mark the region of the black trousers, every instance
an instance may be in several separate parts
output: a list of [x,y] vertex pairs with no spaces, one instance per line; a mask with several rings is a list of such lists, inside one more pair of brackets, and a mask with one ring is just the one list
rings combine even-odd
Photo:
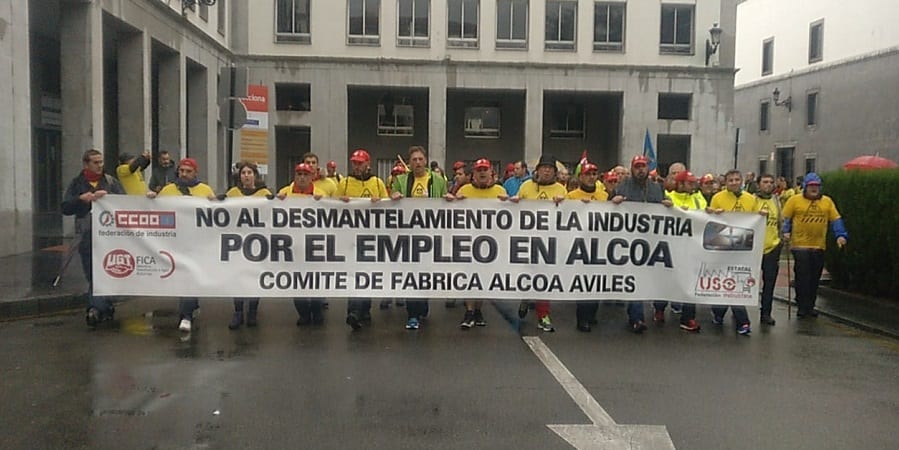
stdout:
[[762,282],[760,315],[763,317],[770,317],[772,310],[772,306],[774,290],[779,270],[779,261],[782,248],[782,244],[776,247],[769,252],[763,255],[762,264]]
[[596,318],[597,310],[598,312],[599,302],[597,301],[577,301],[576,306],[576,317],[578,324],[586,323]]
[[824,251],[816,249],[793,249],[795,284],[796,299],[800,314],[804,314],[814,310],[819,282],[824,266]]

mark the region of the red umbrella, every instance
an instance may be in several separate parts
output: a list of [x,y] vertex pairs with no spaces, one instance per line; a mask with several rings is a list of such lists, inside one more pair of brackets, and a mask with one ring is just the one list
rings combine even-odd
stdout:
[[858,169],[862,170],[879,169],[887,169],[899,167],[896,162],[879,156],[871,155],[863,155],[865,156],[860,156],[853,159],[844,164],[843,167],[847,169]]

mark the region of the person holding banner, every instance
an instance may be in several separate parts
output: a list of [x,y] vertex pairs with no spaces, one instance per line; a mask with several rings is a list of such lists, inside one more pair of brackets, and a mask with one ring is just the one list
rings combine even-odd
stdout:
[[312,169],[312,182],[316,188],[323,192],[324,196],[329,197],[333,197],[337,189],[337,184],[335,180],[331,178],[321,176],[319,165],[319,157],[314,153],[308,152],[303,155],[303,162]]
[[335,182],[335,187],[339,183],[342,177],[337,171],[337,163],[333,160],[327,161],[326,168],[327,174],[325,176]]
[[818,286],[824,265],[824,251],[826,247],[827,227],[829,223],[839,248],[843,248],[846,244],[849,236],[840,214],[831,198],[821,193],[822,180],[816,173],[810,172],[804,176],[802,190],[788,199],[782,211],[784,219],[783,228],[783,237],[786,242],[792,241],[791,252],[794,258],[795,289],[798,306],[797,317],[817,317],[818,313],[815,309]]
[[[241,161],[237,165],[239,180],[239,185],[233,187],[226,192],[220,199],[231,197],[262,197],[270,199],[274,197],[271,191],[263,184],[256,184],[259,177],[258,167],[253,163],[246,161]],[[233,303],[235,308],[232,319],[228,326],[229,329],[234,330],[240,327],[244,322],[244,306],[245,300],[248,304],[246,322],[247,327],[255,327],[257,324],[257,316],[259,298],[234,298]]]
[[[534,178],[524,182],[518,190],[517,194],[509,199],[517,203],[520,199],[531,200],[551,200],[558,204],[565,199],[568,192],[565,186],[557,182],[557,171],[556,158],[549,155],[542,155],[536,167]],[[546,300],[537,300],[535,306],[538,322],[538,328],[546,332],[555,332],[550,317],[550,302]],[[519,307],[519,317],[523,319],[528,313],[528,302],[522,302]]]
[[[569,192],[565,198],[573,200],[580,200],[585,203],[592,201],[607,201],[608,197],[608,192],[598,188],[597,182],[598,174],[598,167],[594,164],[587,162],[580,166],[580,172],[578,176],[578,188]],[[599,305],[599,301],[577,301],[576,308],[576,326],[579,331],[586,332],[591,332],[591,325],[597,323],[596,316]],[[618,177],[612,172],[606,176],[613,176]]]
[[[391,189],[391,199],[398,200],[405,197],[416,198],[443,198],[447,193],[447,180],[428,169],[428,159],[425,149],[421,146],[413,146],[409,148],[408,157],[411,173],[404,172],[395,176]],[[405,304],[407,311],[407,322],[405,326],[406,330],[417,330],[420,326],[420,319],[428,315],[428,299],[408,299]]]
[[[625,178],[610,195],[611,201],[616,205],[626,202],[660,203],[667,207],[672,207],[672,201],[666,197],[661,185],[650,180],[648,166],[649,158],[643,155],[639,155],[632,158],[630,176]],[[633,301],[628,303],[627,311],[629,324],[633,332],[639,334],[647,329],[644,319],[644,306],[642,302]],[[664,301],[661,307],[664,308]]]
[[[311,165],[304,163],[300,163],[295,168],[295,174],[294,181],[280,190],[277,195],[278,199],[283,200],[288,197],[306,197],[311,196],[317,200],[327,195],[312,181],[315,175],[314,169]],[[304,326],[309,324],[320,325],[323,323],[323,311],[324,299],[319,299],[296,297],[293,301],[296,310],[298,314],[298,318],[296,322],[296,326]]]
[[[153,191],[148,191],[146,195],[151,199],[160,196],[185,196],[204,197],[211,200],[216,199],[215,191],[208,185],[199,181],[199,166],[196,160],[192,158],[184,158],[179,162],[177,171],[178,177],[172,182],[163,187],[158,194]],[[187,333],[191,331],[195,312],[199,307],[199,301],[197,297],[182,297],[179,302],[179,313],[180,317],[179,330]]]
[[[737,170],[730,170],[725,175],[725,181],[726,189],[714,195],[707,210],[718,215],[723,212],[756,212],[760,210],[756,197],[750,193],[743,190],[743,182],[741,172]],[[745,306],[731,306],[738,334],[748,336],[751,332],[751,324]],[[722,325],[728,306],[712,306],[713,324]]]
[[[695,183],[699,180],[690,171],[684,170],[677,173],[674,177],[674,190],[668,194],[674,206],[686,210],[705,210],[707,205],[704,199],[700,196],[696,196],[693,191]],[[701,328],[695,319],[696,315],[696,305],[691,303],[683,303],[677,304],[672,302],[672,310],[676,312],[680,310],[680,328],[685,331],[696,333],[700,332]]]
[[[495,182],[492,171],[492,165],[489,160],[482,158],[474,162],[471,183],[462,186],[456,194],[445,194],[446,201],[462,200],[466,198],[509,200],[504,188]],[[482,313],[483,300],[464,301],[466,311],[460,326],[463,330],[478,326],[487,326]]]
[[61,206],[62,213],[67,216],[75,215],[75,231],[78,236],[78,251],[80,255],[84,275],[88,284],[88,306],[85,317],[87,325],[92,328],[96,327],[100,322],[112,320],[115,310],[108,298],[104,297],[94,297],[93,292],[92,263],[92,219],[91,215],[92,203],[108,194],[125,195],[125,191],[119,181],[113,177],[104,173],[104,160],[103,155],[99,150],[91,149],[84,152],[82,157],[83,169],[70,183],[65,192]]
[[[346,176],[338,186],[336,196],[345,202],[349,202],[350,198],[369,198],[373,203],[389,197],[384,182],[379,178],[371,173],[371,159],[369,153],[364,149],[360,148],[353,151],[350,158],[351,166],[351,173]],[[357,298],[348,300],[346,323],[355,331],[362,327],[361,323],[370,321],[371,298]]]

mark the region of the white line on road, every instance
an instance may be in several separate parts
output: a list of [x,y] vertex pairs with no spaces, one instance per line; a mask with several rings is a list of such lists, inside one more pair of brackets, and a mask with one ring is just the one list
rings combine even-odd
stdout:
[[552,430],[578,450],[595,449],[620,449],[624,450],[647,449],[662,449],[671,450],[675,449],[665,426],[635,425],[618,425],[614,420],[539,337],[524,335],[523,340],[590,420],[592,425],[546,425]]

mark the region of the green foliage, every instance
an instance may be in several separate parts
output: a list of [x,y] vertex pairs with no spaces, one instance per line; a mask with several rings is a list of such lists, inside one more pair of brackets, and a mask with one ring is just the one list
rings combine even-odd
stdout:
[[823,176],[824,193],[833,199],[843,219],[849,235],[848,245],[842,250],[838,249],[833,234],[829,232],[826,256],[826,266],[831,274],[834,287],[876,296],[899,299],[899,170],[885,170],[863,171],[852,170],[828,173]]

